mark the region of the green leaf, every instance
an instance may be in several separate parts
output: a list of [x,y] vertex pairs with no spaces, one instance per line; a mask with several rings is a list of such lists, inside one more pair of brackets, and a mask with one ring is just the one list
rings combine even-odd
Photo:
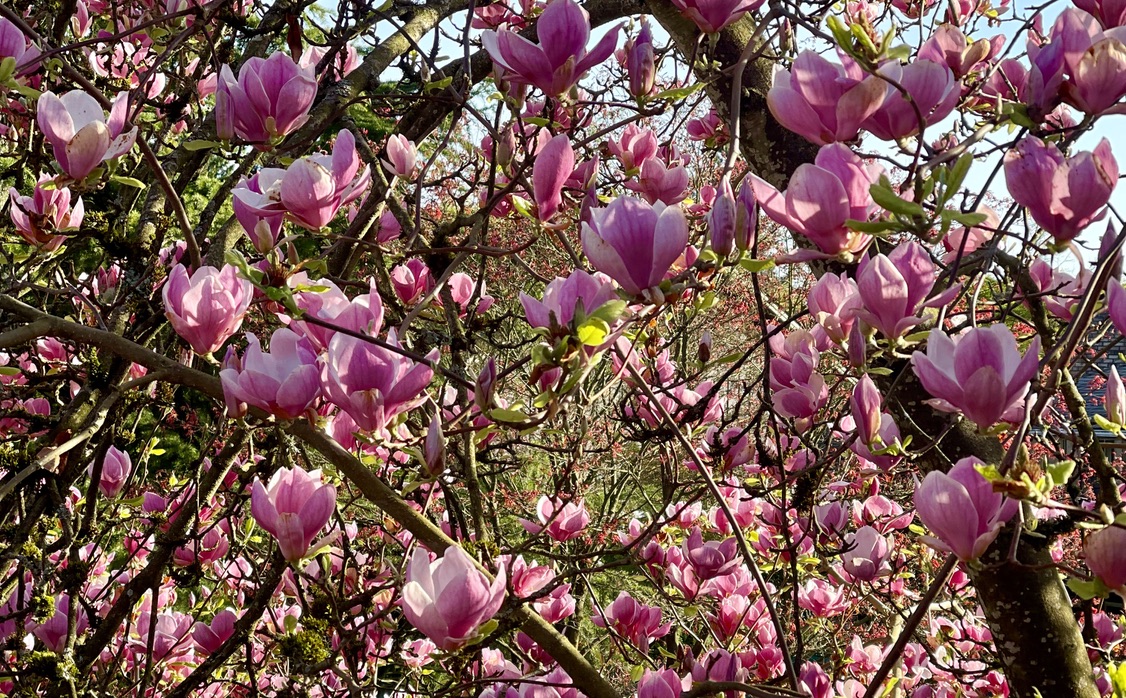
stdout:
[[898,227],[893,221],[885,220],[867,221],[863,221],[855,219],[847,219],[845,225],[849,228],[857,232],[872,234],[878,234],[897,229]]
[[606,302],[594,311],[590,316],[592,318],[597,318],[608,324],[615,322],[621,317],[628,307],[628,302],[619,299]]
[[1110,591],[1100,580],[1096,579],[1089,581],[1083,580],[1076,578],[1071,578],[1067,580],[1067,587],[1083,600],[1088,600],[1107,595]]
[[1103,416],[1098,414],[1093,415],[1093,419],[1099,427],[1117,434],[1122,430],[1122,425],[1117,424],[1112,422]]
[[16,376],[21,375],[22,371],[18,367],[4,366],[0,366],[0,375],[5,376]]
[[580,326],[578,327],[577,334],[580,341],[586,346],[598,346],[605,342],[610,330],[609,324],[596,317],[591,317]]
[[144,189],[147,185],[140,180],[135,178],[124,176],[116,175],[110,178],[112,182],[140,189]]
[[1052,486],[1058,486],[1066,484],[1073,475],[1076,465],[1075,461],[1069,460],[1065,460],[1047,464],[1046,471],[1051,480]]
[[512,423],[522,423],[528,421],[528,416],[522,412],[514,409],[498,408],[494,408],[488,412],[489,418],[497,422]]
[[183,144],[183,147],[187,150],[192,152],[210,149],[217,147],[222,144],[216,141],[206,140],[192,140]]
[[551,120],[541,117],[525,117],[524,120],[527,123],[543,128],[545,128],[551,124]]
[[537,220],[535,216],[532,213],[531,208],[532,204],[528,201],[519,196],[511,195],[510,199],[513,206],[520,215],[533,220]]
[[17,64],[14,56],[8,56],[0,60],[0,83],[7,83],[14,75]]
[[439,90],[444,89],[452,84],[453,79],[452,75],[439,80],[427,83],[423,87],[424,91]]
[[900,198],[888,185],[881,183],[871,185],[870,192],[874,202],[886,210],[894,214],[913,218],[926,216],[926,212],[920,204]]
[[973,227],[979,225],[987,220],[987,214],[979,212],[961,212],[951,210],[949,218],[967,227]]
[[756,259],[746,258],[739,261],[739,266],[752,273],[759,273],[773,268],[777,265],[774,259]]
[[682,100],[703,88],[704,83],[698,82],[691,85],[677,88],[673,88],[659,93],[649,99],[649,101],[666,100],[674,102]]
[[943,203],[949,200],[961,187],[973,163],[973,155],[970,153],[965,153],[956,160],[955,163],[943,172],[944,183],[946,188],[943,199]]

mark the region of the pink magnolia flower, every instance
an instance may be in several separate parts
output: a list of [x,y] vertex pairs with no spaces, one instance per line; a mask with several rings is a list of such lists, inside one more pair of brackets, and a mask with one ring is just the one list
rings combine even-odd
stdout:
[[1105,216],[1105,207],[1117,183],[1119,171],[1108,140],[1102,139],[1093,152],[1083,152],[1066,159],[1055,145],[1046,144],[1036,137],[1028,136],[1004,156],[1004,167],[1008,189],[1014,200],[1027,208],[1034,221],[1052,235],[1057,243],[1066,243],[1074,238],[1091,223]]
[[893,342],[922,320],[916,315],[924,305],[944,305],[960,288],[955,286],[929,301],[925,302],[935,283],[935,267],[928,252],[916,241],[899,244],[889,255],[881,254],[863,259],[857,277],[857,290],[862,306],[857,312],[857,316]]
[[644,16],[641,21],[641,27],[637,37],[628,39],[625,49],[625,64],[629,80],[629,86],[630,94],[636,99],[641,99],[648,96],[654,91],[656,77],[655,54],[652,42],[652,36],[648,20]]
[[956,338],[949,337],[940,329],[933,329],[928,338],[926,355],[916,350],[912,357],[912,365],[922,385],[934,397],[926,403],[941,411],[962,413],[981,428],[987,428],[1002,420],[1011,422],[1020,420],[1029,384],[1038,371],[1040,340],[1037,335],[1022,358],[1012,333],[1004,324],[996,324],[986,328],[973,328]]
[[435,282],[431,271],[424,261],[417,257],[411,257],[408,261],[393,268],[390,275],[393,288],[400,301],[406,305],[412,305],[420,300],[434,288]]
[[843,613],[849,609],[851,604],[845,587],[833,584],[817,578],[809,578],[798,588],[798,603],[801,608],[809,611],[819,618],[829,618]]
[[569,328],[577,312],[586,318],[607,302],[618,299],[612,281],[602,273],[591,274],[578,268],[565,278],[558,277],[547,284],[541,301],[521,292],[520,297],[527,321],[532,327],[543,328]]
[[249,281],[240,278],[235,267],[226,264],[221,271],[209,266],[202,266],[189,277],[184,265],[177,264],[171,271],[162,291],[166,316],[176,332],[200,354],[207,354],[216,350],[239,329],[253,296],[253,289]]
[[21,30],[5,18],[0,17],[0,62],[10,57],[14,63],[17,78],[36,70],[39,64],[35,59],[40,56],[40,51],[25,36]]
[[385,151],[386,158],[383,162],[384,168],[394,176],[402,178],[409,178],[415,170],[418,153],[417,148],[414,143],[401,134],[392,134],[388,140]]
[[360,66],[359,56],[355,46],[346,43],[342,49],[334,49],[328,46],[308,46],[302,54],[298,61],[298,66],[302,68],[311,68],[315,69],[330,51],[335,51],[335,59],[325,67],[325,72],[335,71],[334,79],[341,79],[347,76],[353,71]]
[[1107,420],[1114,424],[1126,426],[1126,388],[1113,364],[1106,384],[1105,403]]
[[673,0],[673,4],[687,17],[693,21],[705,33],[714,34],[737,21],[745,14],[756,9],[763,4],[764,0]]
[[728,178],[724,177],[721,182],[719,190],[707,218],[711,245],[714,252],[721,257],[727,257],[735,249],[735,243],[737,220],[737,203]]
[[860,581],[871,582],[890,571],[888,562],[892,549],[891,542],[877,530],[870,526],[865,526],[844,538],[848,548],[841,556],[842,565],[845,572],[854,579]]
[[537,21],[536,30],[540,43],[535,45],[512,30],[504,29],[483,31],[481,38],[483,46],[509,82],[537,87],[549,96],[558,97],[568,92],[588,70],[604,61],[614,52],[618,31],[617,27],[609,31],[589,53],[586,48],[590,35],[589,13],[573,0],[552,0]]
[[556,498],[550,498],[545,495],[540,498],[536,510],[539,523],[520,518],[520,521],[525,530],[533,534],[544,532],[555,541],[562,542],[578,537],[590,521],[590,517],[581,499],[564,503]]
[[317,93],[317,83],[313,66],[300,67],[286,52],[277,51],[267,58],[253,57],[247,60],[240,69],[237,82],[229,65],[223,65],[220,71],[216,92],[216,117],[218,138],[226,140],[235,135],[249,143],[264,144],[293,132],[306,122]]
[[284,170],[279,168],[264,168],[257,173],[259,192],[245,186],[233,189],[233,196],[243,204],[246,210],[267,218],[285,214],[294,222],[309,230],[316,231],[328,225],[342,207],[360,197],[370,182],[370,168],[365,165],[361,171],[354,136],[346,129],[338,134],[331,155],[318,154],[300,158]]
[[629,294],[638,295],[659,285],[669,270],[686,248],[689,234],[687,222],[680,208],[659,203],[649,204],[631,197],[619,197],[605,207],[591,210],[589,220],[582,223],[582,246],[587,258],[595,268],[611,277]]
[[950,68],[956,78],[960,79],[973,72],[980,66],[988,66],[985,62],[994,51],[994,47],[988,39],[981,39],[971,42],[960,29],[950,24],[944,24],[925,42],[918,53],[918,57],[938,63],[944,63]]
[[884,103],[888,88],[887,83],[878,76],[866,76],[854,61],[848,61],[844,66],[832,63],[815,52],[806,49],[796,58],[790,71],[780,69],[775,73],[772,87],[767,94],[767,105],[774,117],[786,128],[819,145],[856,139],[862,123],[875,113]]
[[14,187],[9,190],[9,214],[12,222],[20,236],[29,244],[51,251],[57,249],[66,238],[56,234],[80,228],[84,215],[84,205],[81,197],[77,198],[71,207],[71,193],[68,187],[56,187],[48,189],[42,186],[51,179],[42,175],[31,196],[21,196]]
[[770,360],[770,383],[772,404],[779,414],[797,420],[798,429],[806,429],[828,398],[828,387],[822,375],[816,372],[821,358],[812,334],[804,330],[797,330],[786,336],[775,335],[770,338],[770,346],[774,355]]
[[639,126],[635,122],[626,126],[617,140],[611,139],[607,141],[607,148],[612,155],[618,159],[627,174],[635,173],[644,161],[657,156],[658,142],[655,134],[652,130]]
[[[250,239],[255,249],[262,254],[267,254],[275,248],[281,235],[285,218],[284,213],[280,212],[270,215],[261,215],[257,210],[253,209],[238,196],[232,196],[232,207],[237,220]],[[255,194],[262,196],[266,194],[260,186],[260,175],[257,173],[248,179],[244,179],[237,185],[236,190],[244,188]]]
[[884,102],[877,111],[862,124],[863,128],[882,140],[898,140],[919,134],[922,129],[940,121],[950,114],[957,105],[960,95],[960,85],[948,65],[924,59],[917,59],[904,67],[893,61],[879,68],[878,73],[903,88],[909,96],[910,100],[897,88],[889,85]]
[[752,186],[755,196],[764,213],[776,222],[809,239],[827,256],[851,257],[863,251],[871,241],[871,236],[848,229],[845,224],[849,219],[867,221],[875,207],[869,192],[870,186],[877,181],[881,170],[878,166],[866,166],[855,153],[842,144],[832,144],[821,147],[814,164],[803,164],[796,169],[784,195],[760,177],[752,175]]
[[247,333],[248,346],[237,366],[220,371],[228,413],[232,415],[244,414],[249,404],[271,413],[281,419],[296,419],[306,413],[320,394],[320,370],[316,352],[310,343],[291,329],[279,327],[271,335],[269,352],[263,352],[257,335]]
[[214,616],[210,624],[205,624],[200,621],[194,624],[191,634],[197,650],[201,654],[206,656],[219,650],[226,641],[233,635],[237,618],[235,612],[230,609],[223,609]]
[[402,592],[402,610],[407,620],[441,648],[448,651],[459,649],[475,636],[480,626],[492,618],[500,608],[505,595],[505,571],[502,566],[492,584],[463,549],[456,545],[448,548],[443,557],[431,562],[429,552],[417,546],[407,567],[406,580]]
[[644,160],[640,163],[638,179],[626,181],[626,188],[640,194],[651,204],[661,202],[667,205],[677,204],[686,197],[688,185],[688,172],[682,163],[674,162],[665,163],[660,157],[656,156]]
[[296,466],[292,469],[282,468],[275,473],[267,486],[263,486],[260,480],[255,479],[251,496],[251,513],[255,521],[278,541],[282,554],[288,562],[296,562],[302,559],[309,551],[315,537],[330,520],[335,509],[337,492],[334,486],[322,483],[320,469],[309,472]]
[[[132,464],[129,454],[111,445],[107,451],[103,460],[99,484],[99,489],[103,496],[111,499],[117,497],[125,485],[132,470]],[[87,472],[92,474],[94,467],[92,462]]]
[[113,100],[108,118],[97,100],[82,90],[72,90],[59,97],[51,92],[42,93],[37,102],[37,121],[46,138],[51,144],[55,158],[64,172],[73,179],[82,180],[103,162],[123,156],[133,147],[138,132],[136,126],[125,132],[129,92],[121,92]]
[[826,273],[813,284],[808,293],[807,301],[810,314],[833,342],[839,345],[845,343],[855,321],[857,312],[862,306],[856,282],[845,273],[838,274]]
[[1084,543],[1084,552],[1088,568],[1107,586],[1120,596],[1126,598],[1126,530],[1117,526],[1108,526],[1088,535]]
[[[50,650],[60,654],[65,648],[68,632],[69,623],[68,618],[71,600],[69,594],[63,593],[57,596],[55,602],[55,613],[47,620],[40,624],[30,623],[29,631],[37,638]],[[77,611],[76,632],[80,639],[89,627],[89,619],[83,605],[79,603]]]
[[1095,17],[1103,27],[1108,29],[1126,25],[1126,3],[1121,0],[1075,0],[1075,6]]
[[[383,431],[396,416],[416,407],[426,398],[424,392],[434,373],[428,364],[418,363],[392,350],[377,346],[360,338],[337,332],[328,345],[322,372],[322,387],[327,398],[351,416],[360,429],[370,432]],[[387,344],[399,346],[393,329],[388,335]],[[435,363],[439,355],[437,348],[425,357]]]
[[619,635],[627,639],[644,653],[648,652],[650,642],[667,634],[671,627],[671,623],[661,623],[662,613],[661,608],[644,605],[633,599],[627,591],[622,591],[614,601],[592,617],[593,622],[597,627],[609,628]]
[[993,486],[974,466],[982,462],[972,457],[962,459],[947,473],[931,471],[915,492],[914,501],[919,518],[935,535],[924,537],[924,541],[933,547],[956,555],[963,561],[973,560],[981,556],[997,536],[1002,526],[1016,511],[1018,503],[993,490]]
[[667,669],[656,671],[646,669],[638,685],[637,698],[680,698],[683,692],[682,680],[675,670]]
[[549,221],[559,209],[562,204],[562,190],[575,168],[575,155],[567,135],[561,134],[553,138],[537,153],[533,167],[532,181],[533,185],[533,195],[537,208],[537,216],[541,222]]

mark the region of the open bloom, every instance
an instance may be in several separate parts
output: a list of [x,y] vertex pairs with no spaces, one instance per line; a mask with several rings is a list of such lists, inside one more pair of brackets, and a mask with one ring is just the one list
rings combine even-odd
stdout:
[[904,67],[894,61],[880,67],[878,73],[904,88],[910,100],[898,88],[889,85],[883,105],[864,122],[863,127],[881,140],[897,140],[918,134],[924,128],[940,121],[950,114],[957,104],[961,94],[959,84],[948,65],[924,59],[918,59]]
[[687,245],[689,232],[687,222],[680,208],[659,203],[649,204],[633,197],[619,197],[605,207],[591,210],[589,222],[582,223],[582,244],[584,252],[593,266],[615,280],[628,294],[637,295],[660,284],[673,264],[683,253]]
[[20,236],[30,244],[51,251],[58,248],[65,238],[56,233],[79,229],[84,217],[84,205],[80,196],[71,204],[71,191],[66,187],[57,187],[49,189],[43,186],[50,178],[42,175],[31,196],[21,196],[14,187],[9,190],[9,214],[12,222]]
[[[398,353],[353,336],[337,333],[331,338],[325,355],[321,383],[326,397],[349,415],[359,428],[369,432],[383,430],[394,417],[415,407],[425,399],[424,392],[433,375],[433,370],[426,363],[418,363]],[[392,330],[386,339],[389,344],[398,345],[395,334]],[[439,352],[435,349],[425,358],[437,362]]]
[[209,266],[202,266],[189,276],[184,266],[177,264],[171,271],[162,292],[166,316],[177,333],[198,353],[205,354],[215,351],[239,329],[253,296],[253,290],[249,281],[240,278],[235,267],[226,264],[221,271]]
[[631,642],[643,652],[648,652],[650,641],[662,637],[668,633],[672,623],[661,623],[662,613],[661,608],[644,605],[633,599],[627,591],[622,591],[614,601],[592,617],[592,622],[599,627],[608,627]]
[[308,472],[296,466],[292,469],[283,468],[276,472],[266,487],[256,478],[251,495],[251,513],[255,521],[276,539],[286,560],[292,562],[298,561],[308,553],[315,537],[330,519],[334,511],[337,493],[334,486],[322,483],[320,470]]
[[254,57],[247,60],[240,69],[237,82],[229,65],[222,65],[216,90],[216,106],[217,134],[220,138],[228,139],[235,135],[249,143],[262,144],[291,133],[306,122],[317,92],[317,84],[314,65],[299,66],[287,53],[279,51],[266,58]]
[[871,237],[849,229],[845,224],[849,219],[866,221],[875,207],[868,189],[878,178],[881,168],[868,166],[846,146],[836,143],[821,147],[813,164],[803,164],[796,169],[784,194],[759,177],[752,175],[752,187],[756,198],[764,213],[776,222],[809,239],[827,256],[854,255],[864,250],[871,241]]
[[704,33],[716,33],[731,24],[739,20],[745,14],[756,9],[763,4],[764,0],[673,0],[673,4],[686,16],[694,22]]
[[[899,244],[889,255],[881,254],[862,260],[857,277],[857,291],[862,305],[856,315],[892,341],[922,321],[916,315],[923,305],[935,282],[935,267],[928,252],[916,241]],[[927,304],[941,304],[947,302],[950,293],[943,293]]]
[[551,328],[556,327],[568,328],[577,312],[581,308],[584,316],[588,316],[607,302],[616,299],[617,295],[613,285],[609,278],[600,273],[592,274],[578,268],[566,278],[558,277],[547,284],[541,301],[521,292],[520,297],[528,323],[533,327]]
[[683,692],[682,680],[675,670],[667,669],[657,671],[646,669],[638,685],[637,698],[680,698]]
[[310,342],[289,328],[278,328],[271,335],[269,352],[263,352],[258,338],[253,334],[247,334],[248,346],[237,368],[225,368],[220,374],[229,414],[244,413],[247,404],[263,409],[282,419],[296,419],[309,408],[320,394],[320,368],[317,362],[317,354]]
[[1038,368],[1040,337],[1034,338],[1022,359],[1012,332],[1004,324],[996,324],[986,328],[973,328],[956,338],[949,337],[940,329],[932,330],[928,338],[926,355],[916,350],[912,357],[912,365],[922,385],[934,397],[926,403],[942,411],[959,412],[982,428],[987,428],[1002,420],[1011,422],[1019,420],[1031,379],[1036,375]]
[[1055,238],[1056,243],[1066,243],[1074,238],[1091,223],[1105,216],[1107,204],[1118,180],[1119,170],[1108,140],[1103,138],[1093,151],[1065,158],[1055,145],[1047,144],[1035,137],[1029,135],[1005,155],[1004,166],[1008,189],[1014,200],[1027,208],[1034,221]]
[[37,121],[46,138],[51,144],[55,158],[64,172],[73,179],[82,180],[103,162],[121,157],[133,147],[138,132],[136,126],[125,132],[129,92],[122,92],[113,100],[108,118],[99,103],[90,95],[79,89],[65,93],[60,97],[51,92],[42,93],[37,102]]
[[346,129],[338,134],[331,155],[317,154],[298,159],[286,169],[264,168],[257,173],[259,192],[247,186],[236,187],[232,194],[247,210],[267,219],[286,213],[292,221],[309,230],[319,230],[330,223],[340,209],[361,196],[370,182],[370,168],[365,165],[361,171],[354,136]]
[[480,626],[496,614],[504,600],[506,575],[503,566],[491,584],[485,574],[477,568],[472,559],[458,546],[450,546],[442,557],[432,562],[429,553],[420,547],[416,548],[408,565],[402,593],[402,609],[407,620],[444,650],[450,651],[459,649],[475,636]]
[[844,66],[832,63],[815,52],[807,50],[798,55],[790,71],[778,70],[774,76],[773,85],[767,95],[767,105],[774,117],[786,128],[819,145],[855,139],[858,135],[861,124],[883,105],[887,92],[887,83],[878,76],[866,76],[856,63],[851,61]]
[[558,542],[564,542],[578,536],[585,527],[589,524],[590,516],[581,500],[564,503],[557,499],[544,496],[538,501],[537,510],[538,524],[525,519],[520,519],[522,526],[529,532],[534,534],[544,532],[550,537]]
[[974,467],[981,462],[972,457],[962,459],[947,473],[931,471],[915,492],[914,501],[920,519],[936,536],[923,538],[931,546],[956,555],[963,561],[973,560],[981,556],[997,536],[1003,524],[1016,512],[1017,502],[993,491],[992,484]]
[[618,28],[610,30],[589,53],[586,48],[590,35],[589,13],[573,0],[552,0],[539,18],[535,27],[540,44],[532,43],[515,32],[506,29],[488,30],[482,33],[482,45],[505,74],[505,79],[511,82],[535,86],[548,95],[557,97],[569,91],[588,70],[606,60],[615,50]]
[[29,42],[21,30],[5,18],[0,17],[0,61],[9,58],[13,59],[15,68],[24,67],[16,72],[17,77],[28,73],[36,69],[40,63],[33,60],[41,54],[38,48]]

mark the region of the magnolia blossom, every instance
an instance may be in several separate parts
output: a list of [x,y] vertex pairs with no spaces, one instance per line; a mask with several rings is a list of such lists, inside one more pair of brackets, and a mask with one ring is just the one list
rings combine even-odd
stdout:
[[887,338],[894,341],[922,321],[917,315],[923,305],[944,305],[960,288],[956,286],[926,302],[935,282],[935,267],[928,252],[917,242],[911,241],[899,245],[888,255],[881,254],[862,260],[857,276],[857,291],[862,305],[856,314],[870,326],[878,330]]
[[240,69],[237,82],[229,65],[222,65],[216,91],[216,106],[217,136],[222,139],[229,139],[235,135],[248,143],[263,144],[293,132],[306,122],[317,92],[317,82],[312,65],[300,66],[286,53],[278,51],[266,58],[250,57]]
[[406,619],[444,650],[451,651],[461,648],[475,636],[480,626],[492,618],[500,608],[505,595],[505,568],[501,568],[491,584],[486,576],[463,549],[456,545],[448,547],[443,557],[431,562],[430,553],[417,546],[407,567],[406,580],[402,590],[402,608]]
[[[836,143],[821,147],[813,164],[803,164],[796,169],[784,194],[756,175],[752,175],[752,187],[756,198],[764,213],[776,222],[809,239],[827,256],[851,257],[863,251],[871,241],[871,237],[852,230],[845,225],[848,220],[866,221],[875,208],[869,190],[882,171],[878,166],[868,166],[846,146]],[[805,256],[816,257],[811,251],[803,251]]]
[[888,89],[887,83],[878,76],[866,76],[855,61],[849,61],[843,66],[832,63],[815,52],[806,49],[796,58],[790,71],[780,69],[775,73],[772,87],[767,94],[767,105],[774,117],[786,128],[819,145],[855,139],[859,133],[861,125],[883,105]]
[[121,92],[113,100],[108,118],[96,99],[81,89],[67,92],[60,97],[51,92],[42,93],[37,102],[37,121],[46,138],[51,144],[55,158],[64,172],[73,179],[82,180],[103,162],[123,156],[133,147],[138,133],[136,126],[125,131],[129,93]]
[[694,22],[705,33],[714,34],[731,24],[739,20],[745,14],[756,9],[763,4],[764,0],[673,0],[673,4],[686,16]]
[[[960,96],[959,84],[948,65],[924,59],[917,59],[904,67],[896,62],[889,62],[879,68],[878,73],[891,81],[883,105],[863,123],[863,127],[881,140],[898,140],[919,134],[923,128],[938,122],[947,117],[957,104]],[[895,85],[900,87],[907,93],[902,92]]]
[[1091,223],[1101,219],[1118,179],[1119,171],[1108,140],[1104,138],[1094,150],[1065,158],[1055,145],[1045,143],[1036,137],[1028,136],[1004,156],[1004,168],[1009,192],[1016,202],[1026,207],[1035,222],[1051,234],[1057,243],[1069,242]]
[[1084,551],[1087,564],[1090,569],[1100,581],[1120,596],[1126,599],[1126,529],[1116,526],[1108,526],[1088,535],[1084,543]]
[[540,44],[534,44],[513,31],[506,29],[484,31],[481,36],[482,44],[507,81],[537,87],[547,95],[558,97],[568,92],[587,71],[606,60],[614,51],[617,40],[618,28],[611,29],[588,53],[587,46],[590,34],[589,13],[573,0],[552,0],[539,18],[535,27]]
[[565,278],[558,277],[547,284],[541,301],[521,292],[520,297],[527,321],[532,327],[547,328],[568,328],[577,313],[588,316],[609,301],[617,299],[617,294],[610,279],[602,273],[591,274],[578,268]]
[[[99,483],[99,490],[103,496],[111,499],[117,497],[124,487],[132,470],[132,463],[129,454],[111,445],[108,449],[103,460]],[[87,472],[92,475],[95,466],[92,462]]]
[[38,48],[29,42],[22,31],[6,18],[0,17],[0,62],[10,58],[14,64],[13,68],[17,69],[16,76],[25,75],[37,69],[40,64],[35,60],[40,54]]
[[673,264],[684,253],[690,232],[681,208],[660,203],[649,204],[631,197],[619,197],[605,207],[591,210],[589,221],[582,224],[582,244],[584,252],[594,267],[614,279],[627,294],[638,295],[659,285]]
[[1014,336],[1004,324],[996,324],[986,328],[973,328],[955,339],[950,337],[938,328],[929,333],[926,355],[916,350],[912,357],[912,365],[922,385],[934,398],[926,402],[938,410],[962,413],[981,428],[988,428],[1000,421],[1019,422],[1030,382],[1038,370],[1040,338],[1035,336],[1022,359]]
[[84,216],[84,205],[81,197],[77,198],[71,206],[71,193],[68,187],[58,187],[48,188],[44,186],[51,179],[45,175],[40,178],[31,196],[21,196],[15,188],[9,189],[9,215],[16,230],[25,241],[32,245],[51,251],[57,249],[66,238],[56,233],[76,230],[81,226]]
[[641,21],[641,28],[636,38],[630,38],[627,42],[625,49],[625,63],[629,81],[630,94],[638,100],[648,96],[654,91],[656,78],[655,53],[652,42],[652,35],[647,18],[643,17]]
[[661,623],[662,613],[661,608],[648,606],[638,602],[626,591],[622,591],[614,601],[592,617],[593,623],[599,627],[607,627],[631,642],[643,652],[648,652],[650,642],[667,634],[671,627],[671,623]]
[[537,209],[537,215],[540,221],[548,222],[559,209],[562,203],[562,189],[575,168],[575,155],[567,135],[561,134],[553,138],[537,153],[532,171],[533,194]]
[[239,329],[253,296],[253,289],[250,282],[240,277],[235,267],[226,264],[221,270],[208,266],[202,266],[189,276],[185,266],[178,264],[171,271],[162,291],[165,313],[173,328],[198,353],[207,354],[216,350]]
[[558,542],[563,542],[578,537],[590,521],[590,516],[581,500],[565,502],[544,496],[538,502],[536,512],[539,520],[539,524],[525,519],[520,519],[522,526],[530,533],[536,534],[542,532]]
[[650,669],[646,669],[638,685],[637,698],[680,698],[683,692],[682,680],[675,670],[669,669],[655,671]]
[[[416,362],[398,353],[353,336],[337,333],[329,342],[322,371],[322,387],[327,398],[351,416],[357,426],[364,431],[377,432],[386,428],[392,419],[422,403],[425,398],[424,392],[434,374],[429,364]],[[387,345],[398,346],[396,334],[392,330],[387,337]],[[426,357],[429,362],[436,362],[440,353],[435,348]]]
[[972,457],[962,459],[947,473],[931,471],[916,491],[914,500],[919,518],[935,535],[923,538],[931,546],[954,554],[964,561],[973,560],[981,556],[997,536],[1002,526],[1016,511],[1019,503],[993,491],[992,484],[974,467],[982,461]]
[[255,478],[251,498],[251,513],[255,521],[278,541],[282,554],[288,562],[296,562],[307,555],[315,537],[331,518],[334,511],[337,493],[334,486],[322,483],[320,470],[308,472],[296,466],[292,469],[282,468],[275,473],[266,487]]
[[320,367],[317,362],[317,354],[310,342],[288,328],[278,328],[271,335],[269,352],[264,352],[256,335],[247,333],[248,348],[237,364],[220,372],[228,411],[233,416],[244,412],[248,404],[267,411],[282,419],[296,419],[306,412],[320,394]]
[[264,218],[271,218],[285,213],[293,222],[309,230],[316,231],[328,225],[342,207],[360,197],[370,182],[370,168],[366,165],[361,169],[361,162],[356,150],[354,136],[345,129],[338,134],[331,155],[317,154],[298,159],[286,169],[264,168],[257,173],[259,191],[255,191],[248,186],[236,187],[232,194],[248,211]]
[[388,140],[385,152],[386,158],[383,162],[383,166],[394,176],[404,178],[410,177],[415,169],[418,152],[415,144],[401,134],[392,134]]

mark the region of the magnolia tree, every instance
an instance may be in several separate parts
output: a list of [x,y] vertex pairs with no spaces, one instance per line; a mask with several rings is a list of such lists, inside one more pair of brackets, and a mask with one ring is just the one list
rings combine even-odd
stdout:
[[313,4],[311,0],[65,0],[0,5],[0,174],[8,191],[0,247],[0,693],[18,696],[480,696],[488,698],[902,697],[1126,695],[1120,596],[1126,595],[1125,469],[1111,447],[1126,424],[1126,388],[1113,364],[1126,323],[1119,218],[1109,203],[1120,174],[1110,142],[1091,132],[1126,111],[1126,10],[1121,2],[1088,0],[1026,8],[973,0],[818,3],[753,0],[628,0]]

